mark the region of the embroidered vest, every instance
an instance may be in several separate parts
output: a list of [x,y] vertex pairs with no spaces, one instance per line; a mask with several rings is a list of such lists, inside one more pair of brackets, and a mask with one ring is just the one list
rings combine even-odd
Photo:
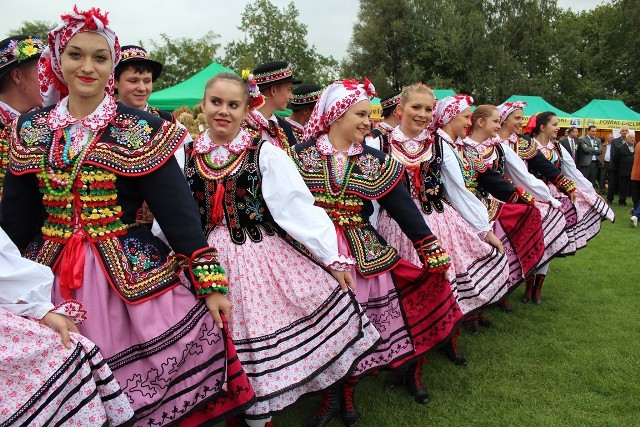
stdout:
[[[247,237],[254,242],[262,242],[262,232],[271,235],[281,232],[268,209],[262,194],[262,177],[259,166],[259,151],[265,141],[255,137],[250,145],[241,155],[240,164],[237,170],[224,177],[221,182],[224,188],[223,210],[226,222],[232,241],[240,245],[245,243]],[[214,208],[213,204],[216,194],[218,183],[213,176],[211,167],[207,163],[206,154],[198,154],[193,153],[193,141],[187,145],[187,151],[192,153],[187,162],[186,173],[191,189],[198,204],[203,228],[207,235],[218,225],[213,223],[212,216]]]
[[[490,220],[495,219],[499,213],[501,204],[498,200],[489,197],[488,192],[480,186],[477,180],[478,174],[484,172],[488,168],[478,151],[470,147],[455,145],[454,150],[461,169],[466,188],[480,200],[484,203],[489,215]],[[436,136],[436,140],[441,139],[440,137]],[[446,143],[444,140],[442,143]]]
[[330,157],[321,154],[316,145],[316,140],[305,143],[298,144],[289,151],[293,160],[316,201],[316,205],[323,208],[334,223],[342,232],[350,249],[351,254],[356,260],[356,268],[363,277],[372,277],[390,270],[400,261],[397,251],[385,241],[370,224],[368,216],[364,207],[371,207],[371,201],[381,198],[395,187],[401,180],[405,168],[390,157],[365,145],[361,154],[350,157],[347,166],[347,178],[338,179]]
[[514,143],[510,141],[509,145],[518,155],[522,159],[526,161],[534,157],[537,153],[538,149],[534,140],[528,137],[522,135],[518,135],[518,140]]
[[57,175],[66,179],[75,179],[69,193],[53,192],[45,182],[48,171],[42,171],[41,161],[49,156],[54,139],[62,136],[48,128],[47,119],[52,107],[21,116],[17,129],[18,140],[10,146],[11,171],[19,175],[35,173],[38,178],[46,215],[41,236],[28,246],[25,257],[54,268],[68,239],[78,230],[95,249],[99,256],[109,282],[124,300],[130,303],[139,303],[180,284],[177,274],[181,264],[173,257],[168,258],[166,249],[160,246],[147,228],[122,222],[122,208],[119,204],[116,183],[119,176],[139,176],[149,173],[164,164],[184,138],[184,132],[171,123],[160,120],[147,113],[118,104],[118,114],[102,132],[73,178],[71,165],[56,170]]
[[[545,157],[548,160],[559,170],[562,171],[562,163],[563,163],[561,151],[559,147],[559,142],[555,140],[553,142],[553,149],[549,150],[545,148],[540,148],[539,150]],[[537,178],[542,180],[546,183],[550,182],[538,171],[529,168],[529,172],[533,174]]]
[[[438,212],[443,212],[444,208],[443,202],[449,204],[449,202],[444,195],[441,174],[443,158],[442,153],[442,141],[433,141],[428,148],[432,153],[430,157],[422,161],[417,167],[413,168],[413,174],[418,173],[417,183],[420,183],[416,189],[416,178],[411,178],[408,169],[403,176],[403,182],[409,190],[412,197],[417,196],[421,206],[422,210],[425,214],[431,214],[434,209]],[[382,151],[387,154],[391,154],[391,144],[389,140],[389,133],[380,135]]]

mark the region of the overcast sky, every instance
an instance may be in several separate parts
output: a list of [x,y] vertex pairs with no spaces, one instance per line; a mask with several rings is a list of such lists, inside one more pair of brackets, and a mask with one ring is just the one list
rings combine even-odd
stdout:
[[[76,3],[82,10],[94,5],[110,12],[111,25],[120,39],[122,45],[135,44],[141,39],[148,47],[150,39],[159,40],[158,33],[166,33],[170,36],[196,38],[210,30],[221,35],[221,41],[223,46],[230,41],[239,39],[243,36],[237,28],[247,0],[226,1],[214,0],[77,0],[73,1],[67,0],[5,0],[0,17],[0,35],[4,38],[9,30],[16,28],[25,20],[44,20],[57,23],[61,13],[69,11]],[[294,2],[300,13],[299,20],[308,27],[308,43],[315,45],[318,53],[340,59],[345,56],[353,25],[357,17],[359,2],[355,0],[305,0]],[[598,0],[558,0],[559,5],[564,8],[571,8],[576,11],[590,9],[608,1]],[[288,4],[291,0],[271,0],[272,3],[281,8]]]

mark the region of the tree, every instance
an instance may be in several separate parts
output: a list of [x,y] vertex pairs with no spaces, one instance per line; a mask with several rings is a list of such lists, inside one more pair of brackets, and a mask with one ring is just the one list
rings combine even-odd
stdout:
[[359,79],[367,75],[375,85],[379,93],[383,94],[391,90],[396,90],[407,83],[407,76],[414,71],[411,59],[407,54],[414,45],[414,21],[413,6],[411,0],[398,0],[393,2],[385,0],[361,0],[358,18],[354,24],[352,38],[348,48],[349,59],[343,62],[342,67],[345,76]]
[[225,49],[224,64],[238,72],[246,68],[252,69],[262,63],[274,60],[284,60],[292,64],[296,76],[307,82],[325,84],[335,79],[338,64],[336,60],[331,57],[326,57],[317,53],[314,46],[306,43],[307,31],[306,26],[298,21],[299,14],[293,2],[281,10],[276,7],[268,0],[258,0],[252,3],[247,4],[242,14],[241,23],[238,29],[246,35],[242,40],[230,42]]
[[214,61],[219,60],[216,56],[217,51],[221,45],[217,41],[221,36],[211,31],[197,39],[185,38],[173,38],[163,32],[160,36],[162,41],[160,42],[151,41],[152,48],[150,52],[150,58],[163,64],[163,71],[161,75],[154,83],[154,90],[158,90],[172,86],[185,80],[194,74],[203,69]]
[[48,32],[55,27],[57,27],[55,23],[39,20],[33,21],[26,21],[22,22],[21,26],[15,29],[8,30],[7,37],[18,35],[32,36],[38,38],[45,43],[47,42]]

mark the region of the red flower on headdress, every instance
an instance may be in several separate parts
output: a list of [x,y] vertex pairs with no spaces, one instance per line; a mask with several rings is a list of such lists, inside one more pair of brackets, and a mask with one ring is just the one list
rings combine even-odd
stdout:
[[359,83],[357,80],[353,79],[346,79],[341,82],[344,87],[350,90],[356,90]]
[[365,77],[363,82],[364,88],[367,94],[370,98],[377,96],[377,93],[374,86],[371,82],[367,77]]
[[[91,31],[97,31],[98,29],[96,22],[96,20],[101,21],[105,27],[108,26],[108,12],[103,12],[98,8],[94,7],[86,11],[80,11],[76,4],[73,9],[76,16],[70,14],[62,15],[61,17],[63,21],[76,22],[84,19],[84,24],[83,29]],[[78,16],[82,17],[79,20]]]

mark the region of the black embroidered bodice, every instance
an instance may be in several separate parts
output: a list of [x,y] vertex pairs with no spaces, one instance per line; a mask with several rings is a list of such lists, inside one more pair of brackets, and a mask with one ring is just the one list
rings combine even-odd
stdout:
[[193,151],[193,142],[186,145],[187,155],[186,173],[187,179],[199,208],[201,223],[206,235],[210,233],[218,224],[213,222],[213,212],[215,208],[216,192],[223,188],[224,194],[222,204],[225,222],[233,242],[237,244],[243,244],[247,237],[254,242],[261,242],[263,233],[273,235],[280,231],[268,209],[262,194],[262,178],[259,165],[259,152],[263,144],[268,142],[254,137],[251,143],[239,156],[233,163],[237,169],[222,177],[213,170],[207,159],[208,153],[199,154]]

